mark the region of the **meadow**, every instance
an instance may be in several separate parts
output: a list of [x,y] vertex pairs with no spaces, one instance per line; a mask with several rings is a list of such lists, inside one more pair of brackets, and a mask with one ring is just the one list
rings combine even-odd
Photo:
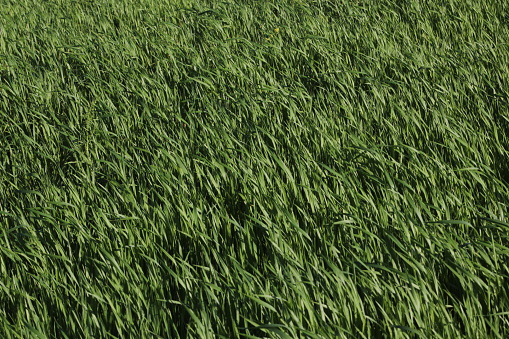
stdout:
[[0,0],[0,338],[509,338],[509,2],[502,0],[267,0],[219,1],[197,0]]

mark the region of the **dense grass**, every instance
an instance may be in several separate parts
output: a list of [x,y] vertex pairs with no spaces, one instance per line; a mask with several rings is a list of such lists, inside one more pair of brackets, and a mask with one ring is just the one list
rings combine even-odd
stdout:
[[509,334],[509,166],[509,2],[501,0],[352,1],[296,0],[219,2],[199,0],[86,0],[68,1],[2,0],[0,6],[0,333],[2,338],[211,338],[215,337],[328,338],[507,338]]

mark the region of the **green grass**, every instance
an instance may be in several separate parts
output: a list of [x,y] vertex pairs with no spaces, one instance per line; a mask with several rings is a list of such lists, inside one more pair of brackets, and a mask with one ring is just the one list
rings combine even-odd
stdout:
[[0,9],[0,332],[1,338],[509,338],[509,14],[509,2],[501,0],[395,1],[313,1],[97,0],[57,1],[3,0]]

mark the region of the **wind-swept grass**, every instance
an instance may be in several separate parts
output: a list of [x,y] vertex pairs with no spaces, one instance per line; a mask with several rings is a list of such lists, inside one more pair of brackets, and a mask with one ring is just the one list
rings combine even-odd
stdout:
[[98,0],[58,1],[4,0],[0,8],[0,328],[1,338],[306,338],[506,338],[509,334],[508,204],[509,200],[509,4],[505,1],[288,1],[138,1]]

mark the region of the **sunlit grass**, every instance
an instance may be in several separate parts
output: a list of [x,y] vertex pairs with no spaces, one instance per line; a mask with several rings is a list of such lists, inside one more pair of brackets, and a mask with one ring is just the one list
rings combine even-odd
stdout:
[[5,1],[0,11],[0,313],[2,338],[216,338],[335,338],[506,338],[509,334],[508,258],[509,148],[509,5],[504,1],[408,1],[399,6],[390,1],[168,1],[24,1]]

